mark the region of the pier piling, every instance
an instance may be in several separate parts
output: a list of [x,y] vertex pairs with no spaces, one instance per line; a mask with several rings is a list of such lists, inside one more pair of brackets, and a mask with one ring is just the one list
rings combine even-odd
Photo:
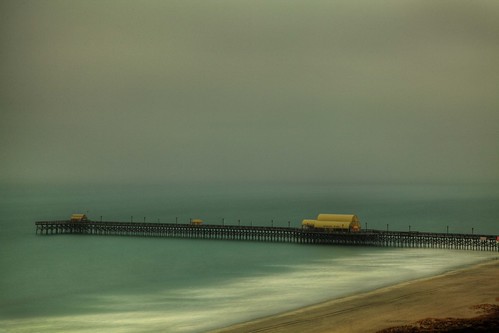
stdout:
[[238,220],[238,225],[225,225],[225,219],[222,219],[222,225],[212,225],[178,224],[177,217],[175,223],[150,223],[87,221],[82,222],[60,221],[35,221],[36,235],[79,234],[133,236],[188,238],[224,240],[236,240],[309,244],[350,245],[388,247],[457,249],[481,251],[499,251],[499,246],[496,240],[496,236],[484,235],[470,234],[429,233],[415,232],[407,232],[387,231],[373,230],[366,230],[358,232],[331,232],[298,228],[292,228],[288,221],[288,227],[274,227],[271,220],[271,227],[257,226],[244,226]]

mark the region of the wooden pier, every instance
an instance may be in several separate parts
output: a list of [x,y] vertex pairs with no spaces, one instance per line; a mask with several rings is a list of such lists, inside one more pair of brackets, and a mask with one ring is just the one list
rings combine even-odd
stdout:
[[200,225],[165,223],[102,222],[90,221],[81,222],[63,221],[40,221],[35,223],[37,234],[44,235],[71,234],[162,237],[225,240],[275,242],[310,244],[348,245],[388,247],[458,249],[484,251],[499,251],[499,246],[496,236],[488,235],[436,233],[408,232],[365,230],[359,232],[326,232],[300,228],[286,227],[239,226],[227,225]]

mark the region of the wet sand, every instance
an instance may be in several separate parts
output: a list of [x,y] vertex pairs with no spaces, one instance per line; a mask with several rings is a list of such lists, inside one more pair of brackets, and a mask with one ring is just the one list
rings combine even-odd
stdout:
[[481,314],[478,309],[472,307],[481,304],[488,304],[499,305],[499,262],[498,258],[473,266],[449,272],[430,278],[421,279],[392,286],[366,293],[330,301],[292,311],[244,323],[213,331],[218,333],[261,332],[312,332],[316,333],[335,332],[376,332],[380,330],[396,326],[410,325],[427,318],[472,318]]

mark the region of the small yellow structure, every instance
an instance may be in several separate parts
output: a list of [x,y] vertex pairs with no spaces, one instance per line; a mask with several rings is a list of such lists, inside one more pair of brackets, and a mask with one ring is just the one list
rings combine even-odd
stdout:
[[202,225],[203,221],[204,220],[198,219],[191,219],[190,224],[193,225]]
[[88,221],[87,216],[84,214],[72,214],[71,217],[70,221],[73,222],[83,222]]
[[316,220],[311,220],[307,219],[302,221],[302,227],[310,229],[317,229],[329,231],[345,231],[356,232],[360,231],[361,227],[359,218],[355,215],[351,214],[319,214]]
[[317,218],[318,221],[328,221],[349,222],[359,222],[359,218],[355,215],[341,214],[319,214]]

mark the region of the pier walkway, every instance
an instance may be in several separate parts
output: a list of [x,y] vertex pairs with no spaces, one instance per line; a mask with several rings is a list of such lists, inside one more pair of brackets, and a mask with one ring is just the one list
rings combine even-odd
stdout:
[[456,249],[484,251],[499,251],[499,246],[496,236],[488,235],[406,232],[371,230],[364,230],[360,232],[329,232],[298,228],[286,227],[241,226],[227,225],[201,225],[161,223],[107,222],[86,221],[82,222],[60,221],[35,221],[37,235],[72,234],[163,237],[248,241],[277,242],[308,244],[350,245],[388,247],[429,248]]

